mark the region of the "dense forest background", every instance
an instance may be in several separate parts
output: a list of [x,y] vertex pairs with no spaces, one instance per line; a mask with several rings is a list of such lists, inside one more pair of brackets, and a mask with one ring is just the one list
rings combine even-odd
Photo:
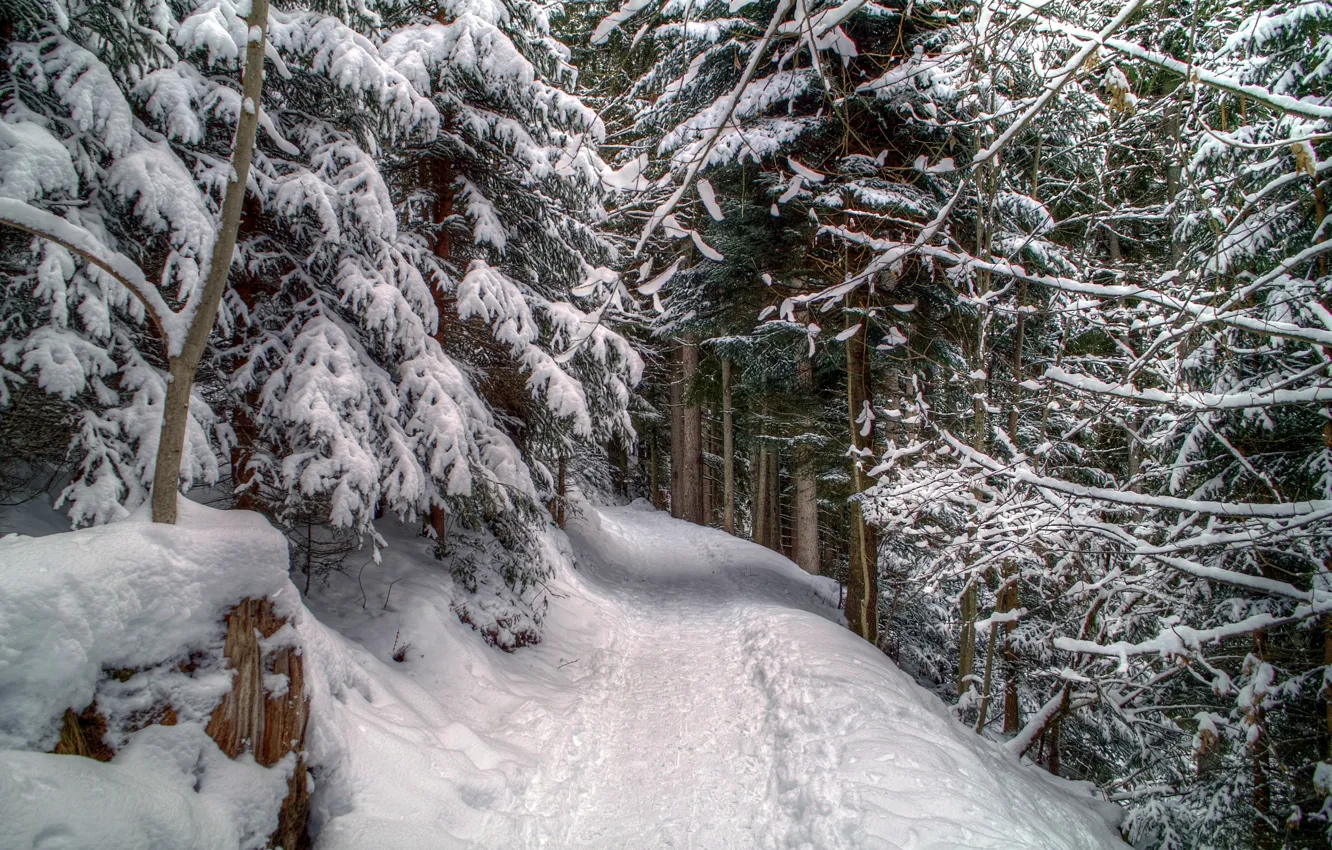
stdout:
[[258,0],[0,0],[0,440],[5,502],[51,495],[76,525],[109,522],[145,505],[170,522],[177,485],[261,513],[285,530],[307,587],[361,546],[378,553],[377,518],[420,524],[465,594],[458,614],[507,650],[541,638],[542,584],[553,563],[539,530],[564,519],[570,491],[648,499],[679,517],[751,538],[844,585],[847,625],[952,706],[959,720],[1057,774],[1091,782],[1126,809],[1125,837],[1141,848],[1326,846],[1332,808],[1332,299],[1329,155],[1332,151],[1332,2],[1078,2],[635,0],[547,5],[521,0],[268,3]]

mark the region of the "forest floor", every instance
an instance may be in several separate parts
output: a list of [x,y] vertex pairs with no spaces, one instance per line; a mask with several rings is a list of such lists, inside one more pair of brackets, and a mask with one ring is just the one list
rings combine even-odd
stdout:
[[[805,574],[782,556],[724,533],[683,523],[640,503],[626,507],[579,506],[569,530],[576,569],[551,580],[544,642],[507,655],[486,646],[449,611],[451,578],[424,554],[426,543],[406,535],[391,539],[383,564],[367,567],[357,583],[340,576],[305,600],[318,619],[303,630],[317,673],[311,752],[317,775],[314,822],[317,848],[684,848],[1092,848],[1120,847],[1110,804],[1093,802],[1086,786],[1052,778],[969,731],[880,653],[842,627],[834,582]],[[405,641],[411,644],[402,663],[388,660]]]

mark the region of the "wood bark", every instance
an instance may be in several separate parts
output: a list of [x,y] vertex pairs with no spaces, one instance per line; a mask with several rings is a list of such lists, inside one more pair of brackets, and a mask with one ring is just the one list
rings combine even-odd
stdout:
[[782,541],[783,535],[781,504],[781,476],[780,453],[776,446],[769,446],[767,454],[769,468],[767,476],[768,490],[767,498],[768,522],[768,541],[766,545],[775,552],[783,553]]
[[794,536],[795,562],[807,572],[816,575],[820,572],[819,551],[819,518],[817,496],[817,480],[813,448],[805,443],[796,447],[795,453]]
[[[814,447],[805,438],[797,442],[794,451],[794,502],[793,506],[794,560],[806,572],[816,575],[820,573],[819,552],[819,526],[817,478]],[[810,398],[814,393],[813,365],[806,348],[802,347],[798,355],[796,367],[798,389],[804,398]],[[807,422],[806,429],[813,428],[814,422]],[[801,316],[802,321],[808,321],[807,314]]]
[[651,496],[651,502],[656,509],[661,510],[664,506],[660,478],[660,453],[658,449],[656,429],[649,433],[649,485]]
[[702,411],[697,402],[688,400],[688,393],[696,380],[699,367],[699,349],[696,341],[691,337],[683,343],[681,350],[682,379],[684,398],[682,410],[682,438],[681,442],[682,460],[681,492],[682,502],[681,518],[697,524],[704,524],[703,491],[704,485],[702,455]]
[[[859,329],[846,342],[848,419],[852,457],[852,492],[857,495],[865,491],[870,484],[862,459],[873,454],[874,432],[871,421],[857,422],[871,405],[869,390],[869,362],[867,354],[867,330],[863,312],[867,295],[862,291],[859,298],[860,310],[850,311],[847,320],[848,326],[859,325]],[[872,643],[877,643],[878,633],[877,604],[878,600],[877,545],[873,528],[866,522],[858,498],[850,503],[851,535],[851,554],[846,597],[846,613],[849,629]]]
[[959,658],[957,674],[956,690],[959,697],[965,694],[972,686],[972,679],[974,672],[975,650],[975,622],[977,610],[977,591],[974,579],[969,581],[960,598],[960,620],[961,630],[959,642]]
[[751,452],[750,477],[751,503],[751,540],[760,545],[766,545],[768,521],[767,501],[768,491],[767,481],[768,467],[766,454],[761,447],[756,445]]
[[701,523],[707,525],[712,525],[714,520],[716,503],[715,478],[707,458],[709,454],[715,454],[713,444],[714,435],[711,423],[706,415],[701,415],[701,445],[702,449],[700,454],[701,486]]
[[267,0],[253,0],[246,23],[249,32],[258,29],[259,38],[248,41],[242,83],[242,106],[233,143],[231,178],[225,189],[220,226],[200,299],[179,352],[168,360],[168,383],[153,480],[151,509],[154,522],[174,524],[176,520],[180,472],[189,420],[189,411],[194,379],[216,319],[232,263],[252,159],[262,93],[269,4]]
[[[303,757],[309,706],[306,698],[302,656],[295,642],[277,638],[275,646],[265,646],[287,623],[276,614],[270,600],[245,599],[228,614],[224,653],[230,669],[234,671],[231,689],[214,711],[205,731],[230,759],[249,751],[260,765],[271,766],[293,752],[297,759],[288,784],[288,794],[281,807],[277,831],[270,837],[270,846],[297,848],[309,846],[305,835],[309,809],[307,768]],[[270,694],[264,687],[265,674],[278,674],[286,677],[286,690]]]
[[732,364],[728,358],[723,358],[721,368],[722,383],[723,427],[723,526],[726,533],[735,534],[734,511],[735,503],[733,409],[732,390]]
[[[1021,729],[1020,707],[1017,684],[1018,672],[1018,661],[1015,643],[1012,636],[1016,626],[1015,622],[1010,621],[1003,624],[1004,670],[1004,720],[1003,731],[1005,735],[1014,735]],[[1010,562],[1004,567],[1004,583],[1001,589],[1003,600],[1000,610],[1005,613],[1017,610],[1019,606],[1018,593],[1018,578],[1016,566]]]
[[676,518],[682,518],[684,501],[682,489],[682,473],[684,465],[683,436],[684,429],[683,416],[683,387],[681,373],[682,354],[678,346],[672,349],[671,358],[671,379],[670,400],[671,422],[671,453],[670,458],[671,480],[670,499],[671,515]]
[[[419,182],[433,193],[432,223],[436,229],[432,250],[437,257],[447,260],[451,257],[452,239],[447,220],[453,215],[454,199],[453,183],[455,176],[449,164],[439,158],[427,157],[419,163]],[[437,501],[429,508],[429,523],[438,551],[446,539],[448,520],[447,510],[442,501]],[[434,336],[437,342],[444,345],[449,310],[444,291],[436,287],[432,292],[438,318],[438,322]]]
[[567,480],[567,458],[561,454],[558,460],[556,506],[555,517],[556,522],[560,528],[564,528],[566,524]]

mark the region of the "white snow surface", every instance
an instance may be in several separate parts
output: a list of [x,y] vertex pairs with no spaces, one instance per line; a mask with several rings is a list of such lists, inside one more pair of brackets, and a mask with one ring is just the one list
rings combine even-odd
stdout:
[[178,525],[151,524],[146,507],[122,522],[38,538],[12,534],[0,538],[0,748],[48,750],[57,742],[62,715],[68,707],[78,711],[90,703],[103,670],[121,668],[143,669],[188,657],[190,651],[221,643],[222,618],[241,598],[278,596],[280,613],[293,614],[300,606],[287,578],[286,540],[256,513],[210,509],[181,498]]
[[[301,626],[314,700],[309,749],[316,779],[312,825],[318,850],[349,848],[715,848],[728,850],[794,848],[1028,848],[1035,850],[1124,847],[1115,830],[1117,807],[1093,799],[1087,787],[1053,778],[957,724],[942,704],[841,624],[832,581],[806,575],[785,558],[741,539],[672,519],[640,502],[628,507],[596,507],[580,501],[569,526],[576,568],[551,581],[544,643],[507,655],[486,646],[449,610],[457,588],[445,569],[428,558],[429,543],[392,530],[383,562],[312,593]],[[410,644],[403,663],[389,660],[395,644]]]
[[[247,755],[231,761],[204,731],[207,719],[232,682],[222,658],[224,615],[244,597],[272,598],[279,614],[297,619],[307,616],[287,576],[287,541],[256,513],[212,510],[181,498],[178,525],[152,524],[145,509],[116,524],[54,534],[50,515],[35,502],[2,518],[0,525],[44,536],[0,536],[0,850],[79,848],[157,850],[265,847],[296,760],[292,754],[268,769]],[[80,711],[95,700],[109,727],[107,741],[116,751],[111,763],[51,753],[66,709]],[[133,732],[135,715],[167,704],[177,710],[176,726],[151,725]],[[108,676],[107,670],[132,671],[125,677]],[[188,674],[179,665],[188,659],[195,669]]]

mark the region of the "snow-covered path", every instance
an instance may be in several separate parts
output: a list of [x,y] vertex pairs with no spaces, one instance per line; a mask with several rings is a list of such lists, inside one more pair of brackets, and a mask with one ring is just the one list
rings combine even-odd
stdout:
[[[765,731],[767,701],[752,668],[747,629],[751,619],[736,602],[762,596],[743,586],[753,575],[717,568],[725,548],[693,536],[671,540],[672,524],[647,525],[641,512],[629,527],[604,515],[598,517],[603,535],[576,535],[585,571],[602,591],[610,644],[593,652],[582,675],[570,685],[579,696],[552,748],[542,751],[540,770],[529,794],[540,817],[533,822],[534,846],[730,848],[752,845],[756,819],[765,811],[773,752],[758,745]],[[811,606],[819,604],[810,589],[783,580],[777,586],[784,596],[790,590]]]
[[[940,704],[838,623],[835,584],[807,576],[786,559],[752,544],[642,508],[584,508],[570,528],[579,570],[554,582],[545,643],[509,656],[470,647],[443,606],[440,579],[401,559],[384,574],[408,600],[399,618],[364,621],[339,605],[313,606],[318,616],[371,651],[322,648],[323,657],[362,668],[354,688],[333,688],[336,709],[317,721],[316,749],[339,765],[321,779],[331,785],[317,801],[320,848],[362,847],[591,848],[642,850],[657,848],[1089,848],[1123,846],[1078,788],[1022,766],[952,721]],[[386,622],[410,635],[421,656],[401,666],[380,662]]]

